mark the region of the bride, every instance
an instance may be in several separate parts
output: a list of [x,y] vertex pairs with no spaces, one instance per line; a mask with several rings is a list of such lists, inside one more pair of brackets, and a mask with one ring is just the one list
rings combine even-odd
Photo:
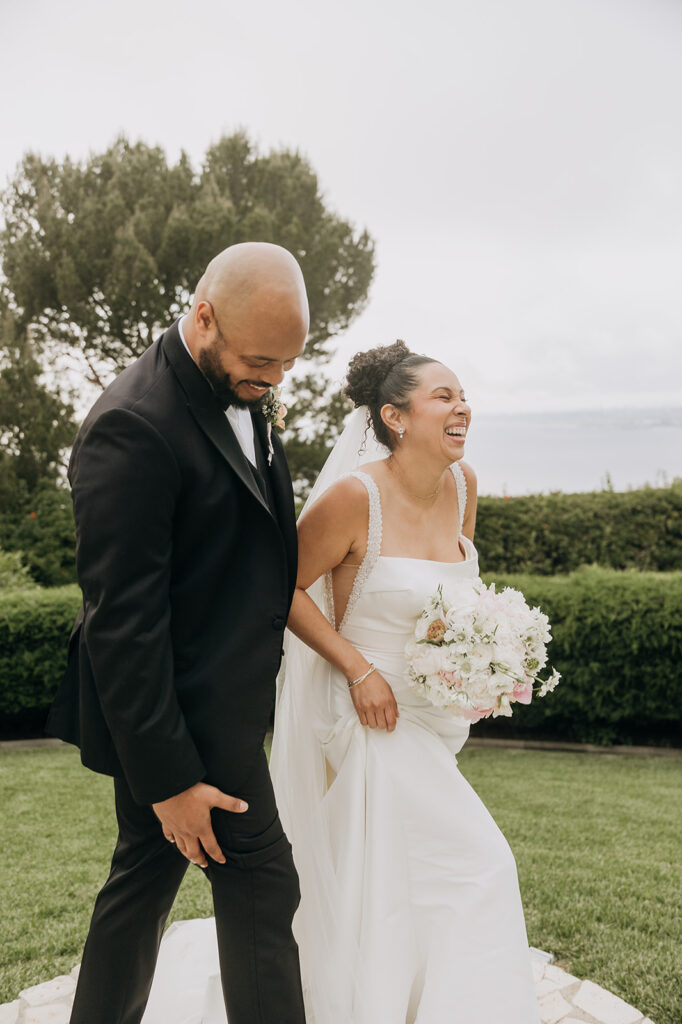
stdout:
[[[308,1024],[538,1024],[538,1014],[514,856],[494,820],[457,768],[456,755],[467,739],[469,724],[418,696],[406,683],[404,649],[426,600],[440,584],[466,590],[479,577],[475,546],[476,482],[472,469],[461,461],[471,414],[458,378],[440,362],[412,353],[401,342],[357,355],[350,364],[346,392],[357,407],[319,477],[299,521],[299,573],[278,687],[271,769],[280,815],[291,843],[303,895],[293,925],[299,947]],[[144,1024],[224,1024],[212,921],[173,925],[164,940]]]

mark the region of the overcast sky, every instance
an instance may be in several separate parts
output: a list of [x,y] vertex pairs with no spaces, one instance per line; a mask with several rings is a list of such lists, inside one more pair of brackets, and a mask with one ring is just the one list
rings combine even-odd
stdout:
[[185,148],[197,165],[210,142],[243,126],[262,148],[296,147],[311,160],[329,204],[377,240],[378,267],[367,310],[340,341],[332,369],[339,377],[352,352],[403,337],[414,349],[441,357],[456,371],[480,411],[682,404],[682,115],[682,0],[344,0],[258,0],[237,4],[224,0],[122,0],[105,5],[86,0],[0,0],[4,43],[0,79],[0,178],[4,184],[25,151],[78,158],[106,147],[119,132],[164,147],[172,159]]

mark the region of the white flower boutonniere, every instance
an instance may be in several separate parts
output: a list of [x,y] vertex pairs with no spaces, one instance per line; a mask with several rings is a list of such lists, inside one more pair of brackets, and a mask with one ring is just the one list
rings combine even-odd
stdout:
[[266,419],[267,427],[268,449],[268,465],[271,465],[274,452],[271,439],[273,426],[280,430],[285,430],[285,418],[287,410],[280,398],[281,392],[281,388],[277,386],[270,389],[262,400],[261,410]]

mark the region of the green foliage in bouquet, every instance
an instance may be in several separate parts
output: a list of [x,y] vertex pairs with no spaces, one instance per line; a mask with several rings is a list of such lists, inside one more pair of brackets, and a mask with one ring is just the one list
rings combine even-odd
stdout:
[[558,493],[517,497],[479,497],[475,539],[481,567],[493,573],[530,573],[550,576],[557,573],[567,573],[582,565],[596,564],[615,569],[631,568],[648,571],[670,571],[682,569],[682,479],[677,479],[671,486],[664,488],[647,488],[624,492],[607,491],[570,494]]
[[568,575],[545,578],[539,576],[484,574],[487,584],[494,579],[498,589],[506,585],[522,591],[529,605],[539,605],[549,618],[553,639],[548,648],[550,662],[562,675],[561,684],[542,701],[534,700],[530,706],[515,706],[513,718],[479,723],[472,730],[472,735],[519,737],[611,744],[682,744],[679,726],[682,697],[682,572],[658,573],[629,570],[621,572],[585,566]]

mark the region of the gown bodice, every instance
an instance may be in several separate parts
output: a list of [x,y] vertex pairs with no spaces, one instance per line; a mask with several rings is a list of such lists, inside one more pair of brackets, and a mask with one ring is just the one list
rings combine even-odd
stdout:
[[468,555],[463,561],[453,563],[380,555],[366,579],[349,615],[345,616],[339,632],[354,645],[392,655],[402,654],[406,643],[412,638],[416,622],[428,599],[441,584],[449,595],[470,589],[472,583],[478,579],[478,559],[474,544],[462,535],[461,539]]
[[[454,755],[460,750],[469,733],[469,724],[446,709],[436,707],[409,686],[406,675],[405,646],[413,637],[416,622],[430,596],[442,585],[446,593],[456,601],[458,592],[468,596],[475,581],[479,580],[478,557],[474,543],[461,533],[466,504],[466,484],[462,469],[456,463],[451,467],[457,485],[459,512],[459,541],[466,558],[455,563],[407,557],[385,556],[381,554],[382,530],[382,512],[379,488],[371,476],[361,471],[351,474],[363,482],[368,492],[369,504],[368,542],[365,556],[358,570],[338,631],[378,669],[390,684],[400,709],[423,727],[437,733]],[[330,762],[338,761],[336,749],[349,724],[355,724],[355,712],[343,675],[335,670],[332,674],[325,745]],[[333,594],[330,573],[326,580],[327,615],[334,624]]]

